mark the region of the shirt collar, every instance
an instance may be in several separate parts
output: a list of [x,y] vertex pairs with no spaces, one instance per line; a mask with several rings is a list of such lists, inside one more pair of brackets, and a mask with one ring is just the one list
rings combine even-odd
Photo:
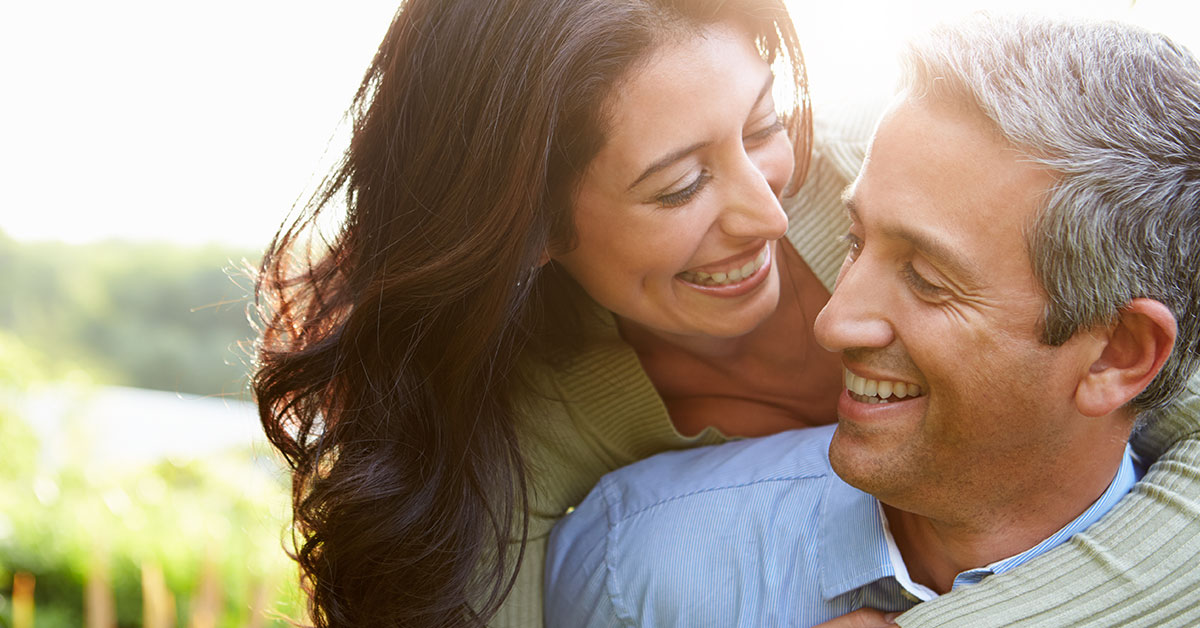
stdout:
[[824,555],[820,563],[825,568],[821,578],[822,595],[827,600],[857,589],[894,573],[889,559],[885,528],[879,514],[879,502],[872,496],[846,484],[830,469],[828,474],[829,480],[820,513],[819,551]]

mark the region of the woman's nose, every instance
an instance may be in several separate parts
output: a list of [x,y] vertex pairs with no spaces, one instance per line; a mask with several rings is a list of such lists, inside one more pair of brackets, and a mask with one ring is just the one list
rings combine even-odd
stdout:
[[786,175],[777,187],[778,174],[764,168],[748,155],[743,155],[737,168],[736,185],[727,190],[721,220],[721,229],[729,235],[737,237],[751,237],[773,240],[783,237],[787,233],[788,219],[781,205],[778,196],[779,191],[786,182]]

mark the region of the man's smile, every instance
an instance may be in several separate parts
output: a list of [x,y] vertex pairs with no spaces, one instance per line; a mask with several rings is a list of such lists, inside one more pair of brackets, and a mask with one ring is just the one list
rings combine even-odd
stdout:
[[857,375],[845,368],[845,385],[849,393],[850,398],[857,402],[873,404],[888,403],[921,396],[923,392],[920,386],[912,383],[897,381],[868,379]]

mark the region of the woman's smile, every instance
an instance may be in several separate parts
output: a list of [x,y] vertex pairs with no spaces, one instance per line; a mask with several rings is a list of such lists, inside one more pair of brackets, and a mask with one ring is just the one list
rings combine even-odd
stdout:
[[739,296],[759,286],[769,275],[772,259],[770,243],[766,243],[747,262],[744,254],[692,270],[684,271],[676,275],[676,279],[691,288],[710,295],[725,297]]

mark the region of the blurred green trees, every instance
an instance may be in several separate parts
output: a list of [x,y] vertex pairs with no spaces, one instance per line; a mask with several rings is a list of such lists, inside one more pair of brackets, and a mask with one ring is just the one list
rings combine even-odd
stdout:
[[7,330],[43,359],[50,376],[58,379],[74,371],[85,371],[98,383],[211,395],[244,393],[249,356],[238,344],[250,340],[253,333],[245,315],[251,284],[243,270],[246,263],[257,263],[258,253],[215,246],[184,248],[175,245],[110,242],[80,245],[17,242],[0,232],[0,330]]
[[[84,626],[85,601],[95,593],[109,600],[113,626],[141,626],[151,596],[166,601],[167,625],[198,625],[218,627],[284,626],[304,616],[295,565],[282,549],[290,512],[286,472],[264,442],[235,447],[213,456],[161,457],[153,462],[111,466],[89,455],[86,426],[71,416],[99,385],[112,384],[185,393],[247,397],[245,384],[250,358],[246,346],[254,334],[246,315],[250,286],[244,265],[256,262],[257,253],[213,246],[185,248],[173,245],[110,242],[82,245],[19,242],[0,234],[0,628],[13,625],[15,604],[14,574],[29,573],[35,578],[36,625],[40,628]],[[51,396],[66,409],[58,432],[34,429],[27,400]],[[66,448],[66,455],[46,456],[50,443]],[[146,594],[146,583],[158,582],[156,597]],[[168,422],[178,417],[151,417]]]

